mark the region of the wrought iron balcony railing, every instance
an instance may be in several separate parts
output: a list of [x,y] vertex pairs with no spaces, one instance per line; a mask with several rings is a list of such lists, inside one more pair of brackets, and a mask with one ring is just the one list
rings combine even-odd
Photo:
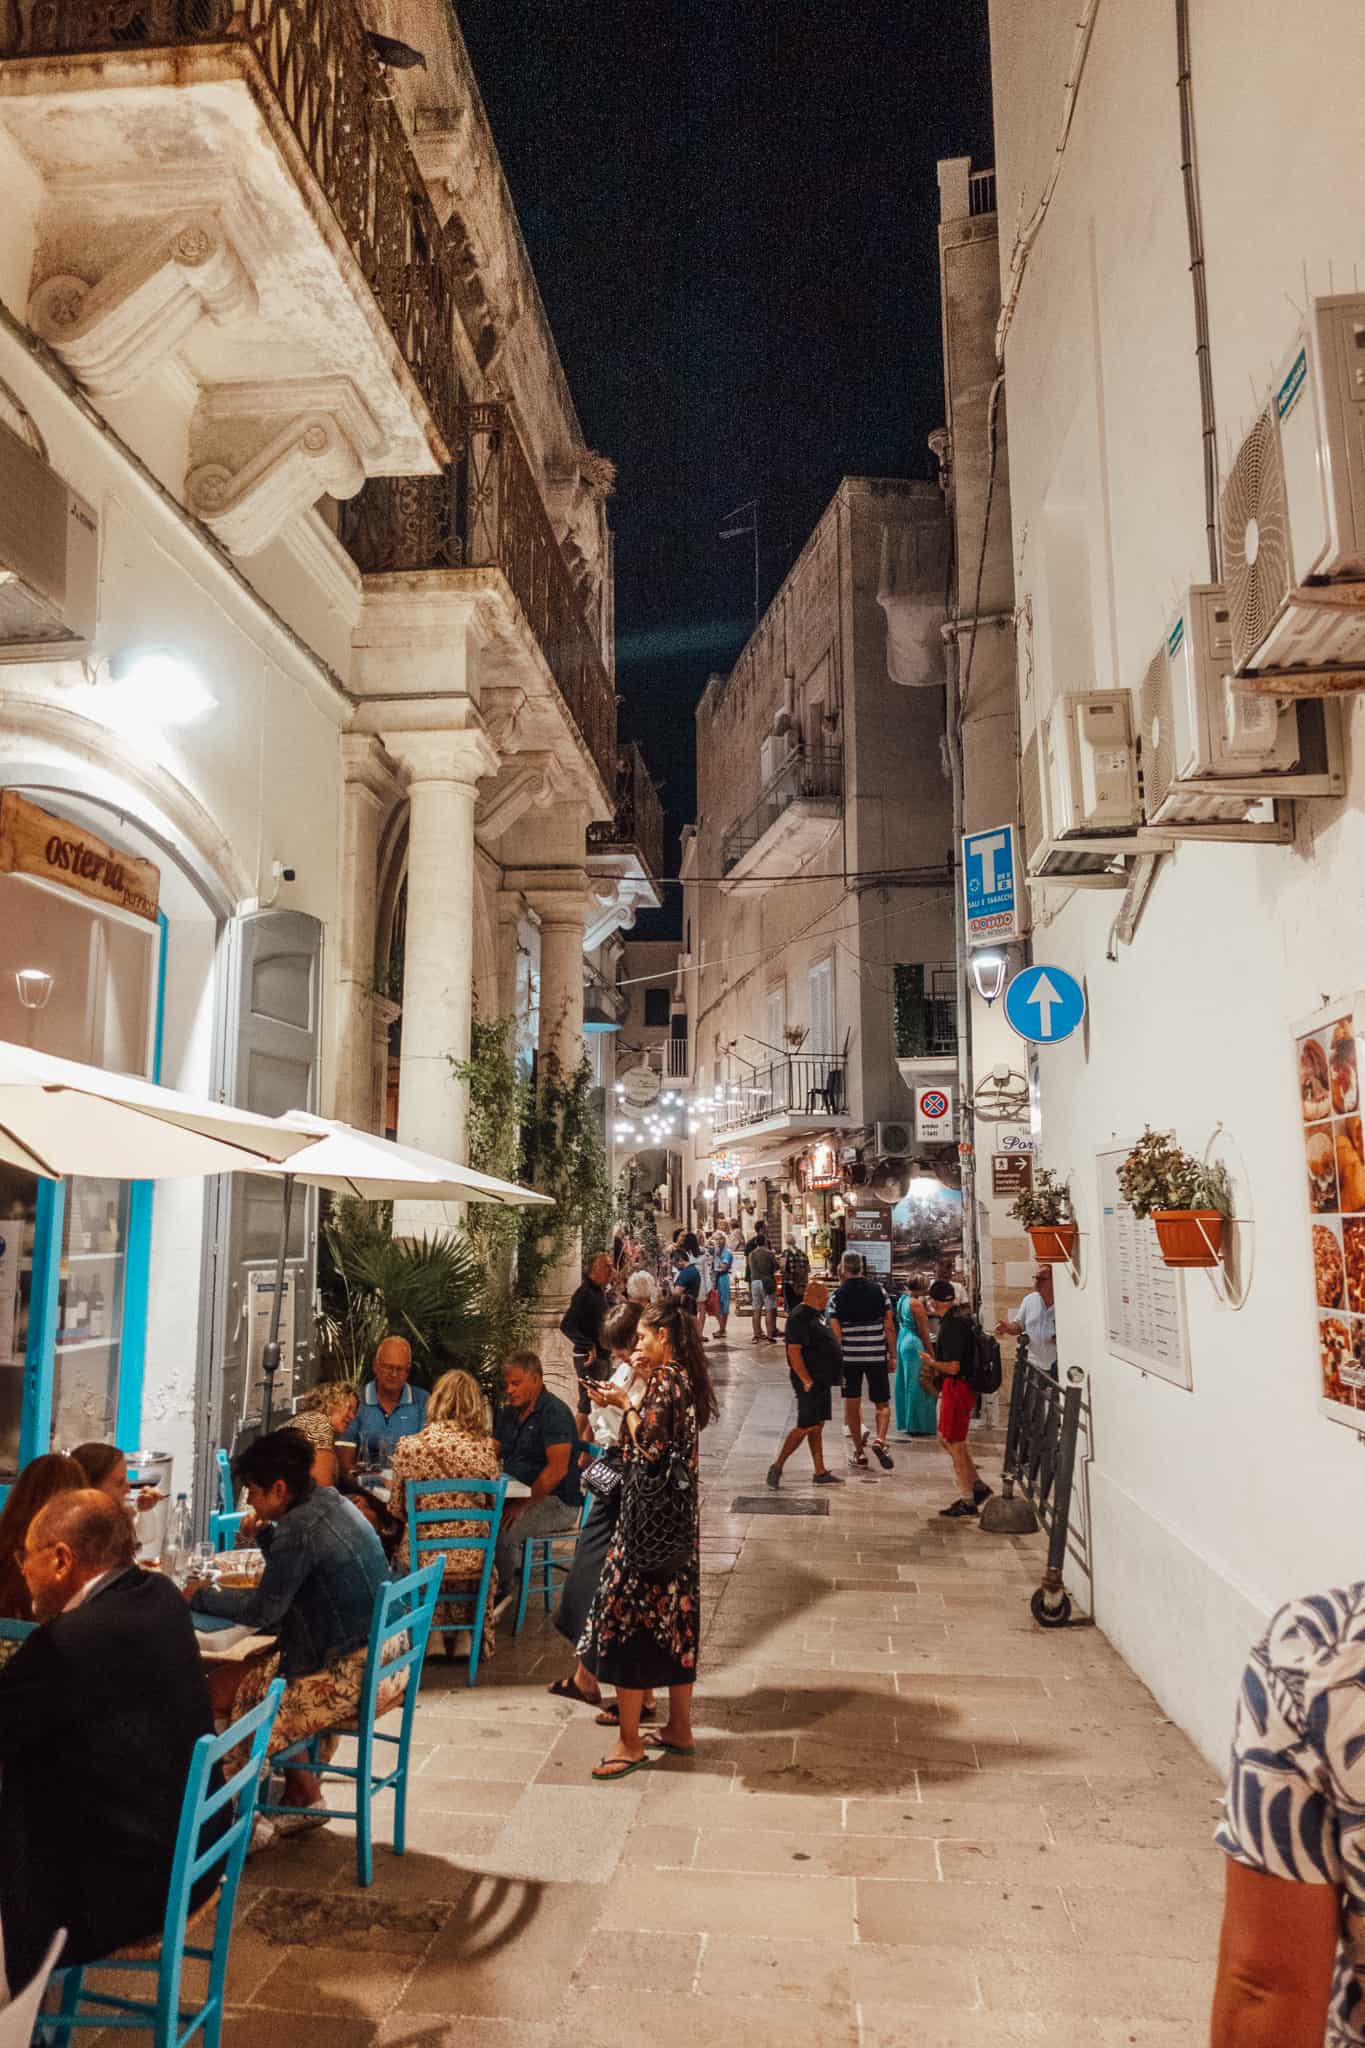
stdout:
[[982,216],[996,212],[996,175],[993,169],[971,172],[969,176],[969,207],[971,216]]
[[0,9],[0,58],[179,49],[187,45],[240,44],[250,51],[352,251],[367,284],[448,446],[455,427],[459,392],[453,349],[454,293],[438,219],[353,0],[34,0]]
[[846,1060],[842,1054],[826,1056],[803,1054],[778,1059],[745,1075],[742,1081],[732,1081],[724,1090],[715,1108],[713,1129],[716,1137],[765,1122],[784,1114],[846,1118],[848,1114]]
[[751,812],[723,837],[721,858],[722,872],[728,874],[794,803],[804,800],[842,801],[844,772],[841,747],[803,748],[793,753],[765,788]]
[[595,822],[587,828],[588,849],[606,849],[619,846],[635,846],[652,877],[661,876],[663,860],[663,814],[658,792],[637,743],[629,741],[618,749],[615,783],[615,812],[612,821]]
[[454,436],[455,459],[449,471],[435,477],[371,477],[356,497],[340,506],[338,534],[363,574],[489,566],[501,570],[522,610],[575,723],[610,790],[617,788],[616,696],[597,641],[586,618],[508,408],[490,400],[461,408]]

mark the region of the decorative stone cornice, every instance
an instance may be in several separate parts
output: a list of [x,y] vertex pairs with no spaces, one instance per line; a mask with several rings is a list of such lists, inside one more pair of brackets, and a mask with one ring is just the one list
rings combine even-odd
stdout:
[[530,808],[552,802],[560,790],[560,777],[554,757],[547,753],[513,756],[513,764],[504,771],[495,787],[480,804],[476,822],[480,835],[490,840],[501,838]]
[[444,782],[476,786],[479,779],[497,773],[499,757],[480,724],[456,729],[393,730],[383,732],[384,745],[405,771],[409,783]]
[[235,555],[259,553],[288,524],[326,492],[339,499],[354,496],[366,479],[367,463],[382,449],[382,432],[350,380],[342,377],[298,381],[219,386],[205,393],[193,422],[192,445],[197,459],[186,478],[186,503]]
[[95,284],[71,273],[59,273],[38,284],[30,299],[28,324],[50,346],[86,390],[99,397],[120,397],[163,364],[204,316],[221,326],[255,311],[257,302],[252,279],[218,212],[205,210],[184,214],[150,234]]

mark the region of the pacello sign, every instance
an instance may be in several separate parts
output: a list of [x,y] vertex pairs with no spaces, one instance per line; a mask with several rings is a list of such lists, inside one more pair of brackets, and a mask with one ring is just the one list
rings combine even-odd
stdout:
[[948,1143],[953,1137],[952,1092],[946,1085],[936,1084],[918,1088],[915,1092],[915,1134],[919,1143]]

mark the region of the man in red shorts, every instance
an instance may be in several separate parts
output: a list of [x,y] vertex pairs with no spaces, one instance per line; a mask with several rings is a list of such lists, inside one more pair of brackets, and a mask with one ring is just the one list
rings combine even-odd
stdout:
[[992,1489],[983,1482],[968,1449],[967,1441],[977,1397],[963,1370],[974,1355],[975,1338],[969,1310],[957,1301],[952,1282],[937,1279],[929,1289],[928,1311],[937,1324],[934,1340],[934,1363],[942,1378],[938,1420],[939,1438],[949,1453],[960,1496],[940,1514],[947,1519],[975,1517],[982,1503],[991,1496]]

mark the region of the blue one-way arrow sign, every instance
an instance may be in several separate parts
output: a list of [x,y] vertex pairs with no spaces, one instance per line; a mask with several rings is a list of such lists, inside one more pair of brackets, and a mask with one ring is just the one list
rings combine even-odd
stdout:
[[1006,1020],[1019,1037],[1040,1044],[1056,1044],[1074,1034],[1085,1016],[1086,1002],[1083,987],[1075,977],[1054,965],[1035,964],[1013,977],[1003,994]]

